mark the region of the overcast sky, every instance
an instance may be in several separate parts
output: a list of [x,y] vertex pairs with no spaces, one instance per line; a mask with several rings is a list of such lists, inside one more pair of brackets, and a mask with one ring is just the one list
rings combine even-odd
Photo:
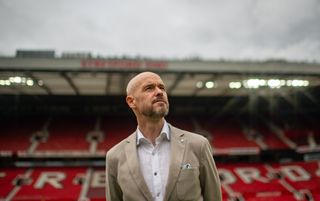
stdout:
[[145,56],[157,58],[179,58],[198,57],[206,59],[259,60],[271,59],[284,59],[298,61],[320,62],[320,0],[85,0],[0,0],[0,55],[14,55],[17,49],[37,49],[55,50],[57,54],[74,51],[90,52],[94,55],[111,56]]

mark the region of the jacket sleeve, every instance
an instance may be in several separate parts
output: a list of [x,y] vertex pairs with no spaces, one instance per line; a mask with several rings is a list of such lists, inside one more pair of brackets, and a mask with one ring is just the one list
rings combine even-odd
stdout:
[[109,201],[122,201],[122,191],[117,181],[116,173],[112,167],[113,164],[107,152],[106,159],[106,200]]
[[204,201],[222,201],[221,188],[218,172],[213,158],[212,151],[212,149],[207,139],[204,140],[206,141],[202,144],[201,151],[201,157],[200,176],[200,180],[203,198],[204,198]]

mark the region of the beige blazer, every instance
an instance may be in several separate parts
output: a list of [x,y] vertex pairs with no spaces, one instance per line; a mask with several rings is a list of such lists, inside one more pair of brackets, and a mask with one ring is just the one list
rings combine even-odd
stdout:
[[[170,142],[171,150],[171,154],[168,179],[165,192],[164,201],[177,201],[181,200],[190,201],[222,201],[220,183],[216,167],[212,155],[211,147],[207,139],[200,135],[179,129],[169,125],[171,136]],[[136,132],[135,132],[108,151],[106,157],[106,193],[107,201],[154,201],[144,180],[143,176],[140,170],[136,142]]]

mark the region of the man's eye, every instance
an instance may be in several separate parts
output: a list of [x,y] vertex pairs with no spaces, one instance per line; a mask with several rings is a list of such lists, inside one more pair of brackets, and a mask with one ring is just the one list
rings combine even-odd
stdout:
[[153,87],[152,86],[148,86],[144,89],[147,90],[152,90]]
[[164,86],[160,86],[159,88],[164,91],[166,91],[165,87]]

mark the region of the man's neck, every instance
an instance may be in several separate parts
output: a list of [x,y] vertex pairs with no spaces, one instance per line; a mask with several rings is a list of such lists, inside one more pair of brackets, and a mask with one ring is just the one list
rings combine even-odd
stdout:
[[151,141],[153,145],[155,145],[155,141],[158,136],[159,136],[165,122],[163,118],[162,118],[158,120],[146,121],[142,121],[138,122],[139,130],[141,131],[145,138],[146,138]]

